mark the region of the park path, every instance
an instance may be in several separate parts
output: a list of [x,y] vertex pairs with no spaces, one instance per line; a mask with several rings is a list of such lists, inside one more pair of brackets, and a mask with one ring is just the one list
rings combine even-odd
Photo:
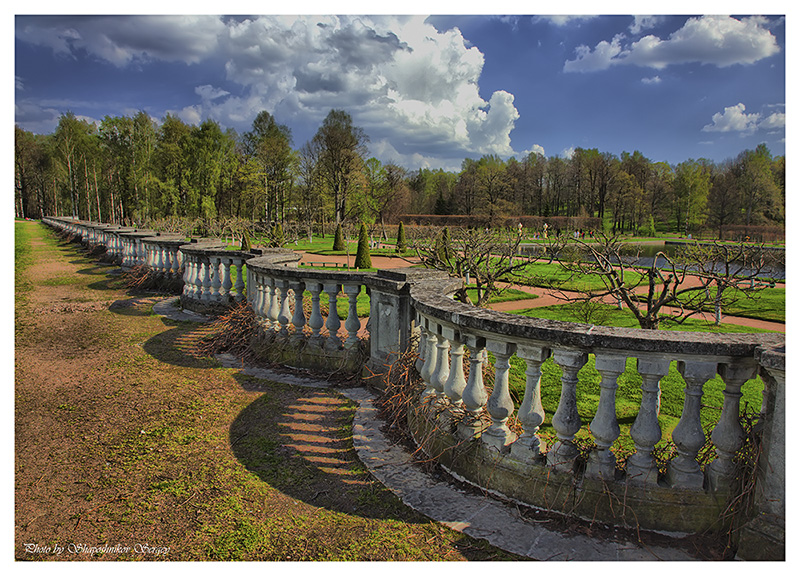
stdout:
[[[506,302],[494,303],[489,306],[493,310],[509,312],[537,307],[542,307],[566,303],[566,297],[572,294],[568,292],[560,292],[546,288],[511,284],[509,287],[531,294],[533,298]],[[722,323],[775,331],[785,333],[786,329],[785,323],[725,315],[722,319]],[[420,263],[417,259],[408,259],[397,257],[372,256],[372,262],[374,267],[382,269],[391,268],[406,268]],[[348,261],[346,256],[303,253],[302,263],[308,265],[325,263],[346,266]],[[699,313],[693,317],[713,322],[714,318],[712,313]],[[686,279],[685,284],[690,285],[699,281],[691,276]],[[673,308],[665,308],[664,312],[668,314],[678,312]],[[642,287],[641,293],[646,293],[648,287]],[[355,260],[352,254],[349,260],[351,264]],[[785,288],[785,284],[776,284],[776,286]],[[615,304],[614,300],[609,298],[608,303]]]

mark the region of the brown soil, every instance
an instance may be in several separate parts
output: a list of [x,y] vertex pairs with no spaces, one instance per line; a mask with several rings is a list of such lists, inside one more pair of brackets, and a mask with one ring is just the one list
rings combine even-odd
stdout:
[[199,324],[174,322],[152,314],[152,304],[165,296],[128,291],[121,277],[37,223],[24,223],[32,238],[30,263],[18,277],[15,304],[15,559],[20,560],[485,560],[518,559],[437,524],[408,509],[366,471],[357,458],[350,439],[354,405],[334,390],[314,390],[253,379],[198,354],[195,346],[206,330]]

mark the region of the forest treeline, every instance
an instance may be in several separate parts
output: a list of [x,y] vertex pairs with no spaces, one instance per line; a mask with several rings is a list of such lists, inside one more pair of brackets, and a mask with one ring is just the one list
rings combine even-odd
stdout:
[[668,232],[686,234],[706,229],[721,235],[725,227],[783,227],[785,215],[785,156],[773,156],[764,144],[721,163],[692,158],[676,165],[650,160],[638,151],[616,154],[578,147],[569,157],[533,155],[505,160],[495,155],[464,159],[459,172],[425,169],[411,170],[367,156],[368,137],[345,110],[331,110],[311,140],[295,148],[290,129],[265,111],[258,114],[250,130],[240,135],[210,119],[195,127],[170,114],[158,122],[142,111],[132,116],[106,117],[98,126],[65,112],[53,133],[39,136],[15,126],[15,209],[17,217],[70,216],[88,220],[141,226],[165,218],[219,219],[236,218],[265,223],[300,222],[302,226],[339,222],[395,223],[405,214],[459,215],[498,226],[518,217],[577,217],[602,222],[608,231],[643,233]]

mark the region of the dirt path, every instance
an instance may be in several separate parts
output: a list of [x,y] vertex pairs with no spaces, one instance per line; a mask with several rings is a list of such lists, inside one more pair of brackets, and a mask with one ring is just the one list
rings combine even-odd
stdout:
[[208,328],[195,323],[171,321],[152,313],[152,305],[164,297],[127,291],[119,276],[36,223],[23,223],[30,247],[29,264],[17,278],[15,340],[15,559],[20,560],[490,560],[510,557],[485,544],[446,529],[408,509],[368,474],[354,453],[351,426],[355,405],[334,390],[309,389],[255,379],[196,354],[195,345]]

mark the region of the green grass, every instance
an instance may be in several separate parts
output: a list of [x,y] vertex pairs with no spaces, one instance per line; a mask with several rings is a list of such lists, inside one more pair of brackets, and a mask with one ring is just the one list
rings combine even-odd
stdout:
[[[499,295],[490,298],[489,303],[497,303],[533,299],[537,298],[537,295],[521,291],[516,289],[508,288]],[[466,291],[468,296],[474,306],[477,302],[477,288],[470,288]]]
[[[512,313],[528,317],[575,322],[583,322],[603,326],[626,328],[639,328],[638,322],[630,311],[617,309],[614,305],[598,305],[598,309],[594,318],[587,322],[579,317],[578,307],[574,304],[564,304],[513,311]],[[660,329],[697,332],[732,333],[748,333],[771,332],[773,331],[731,324],[721,324],[717,326],[710,322],[699,319],[689,318],[682,325],[667,321],[663,321]]]
[[[630,429],[634,422],[640,406],[642,377],[636,369],[636,358],[628,358],[625,371],[618,377],[615,407],[621,433],[612,450],[626,456],[634,451],[633,441],[630,437]],[[669,373],[661,379],[661,404],[658,418],[662,431],[662,438],[657,447],[664,448],[671,440],[671,432],[679,422],[683,407],[685,382],[677,369],[677,363],[673,361],[670,366]],[[576,391],[578,412],[582,423],[581,431],[577,435],[578,440],[586,440],[590,438],[589,426],[597,411],[599,403],[601,375],[594,367],[594,355],[589,355],[588,361],[578,373],[579,380]],[[540,435],[550,445],[557,440],[552,424],[552,419],[558,407],[561,390],[561,368],[550,358],[542,365],[541,390],[542,405],[545,411],[545,420],[540,429]],[[724,382],[717,376],[704,385],[703,406],[701,413],[701,423],[708,433],[718,421],[723,401]],[[514,355],[510,361],[509,387],[512,398],[518,408],[524,395],[526,380],[525,372],[526,363]],[[742,389],[741,411],[757,412],[762,402],[763,383],[759,377],[746,382]],[[486,376],[489,383],[494,379],[491,372]]]
[[[560,263],[550,263],[532,262],[526,266],[521,274],[522,279],[518,278],[514,281],[534,286],[552,287],[568,291],[579,291],[583,290],[594,291],[605,289],[605,285],[599,276],[576,275],[564,269]],[[635,285],[641,278],[641,274],[627,269],[625,273],[625,281],[627,285]]]
[[[750,293],[738,292],[730,304],[723,306],[723,315],[745,317],[778,322],[785,322],[785,310],[786,292],[785,288],[771,288],[767,287]],[[710,312],[714,312],[713,299],[717,293],[716,288],[710,290],[712,302],[704,306],[703,309]],[[723,292],[724,297],[728,297],[733,291],[730,287]]]

